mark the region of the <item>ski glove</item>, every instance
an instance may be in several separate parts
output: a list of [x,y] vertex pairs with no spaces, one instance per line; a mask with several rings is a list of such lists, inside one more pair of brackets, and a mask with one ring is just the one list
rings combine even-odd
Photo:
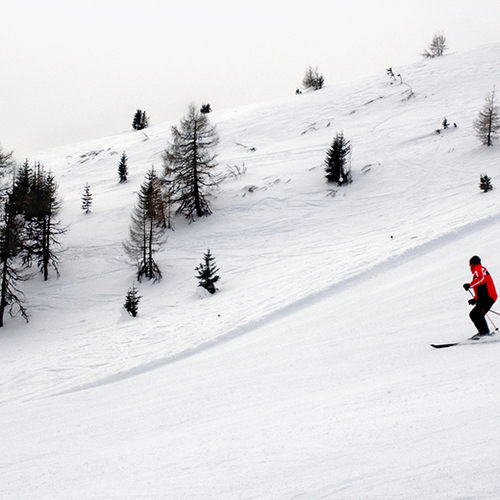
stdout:
[[470,289],[470,285],[469,283],[465,283],[463,286],[463,288],[466,290],[464,291],[468,291]]
[[476,300],[475,298],[471,298],[468,302],[469,305],[474,305],[476,304]]

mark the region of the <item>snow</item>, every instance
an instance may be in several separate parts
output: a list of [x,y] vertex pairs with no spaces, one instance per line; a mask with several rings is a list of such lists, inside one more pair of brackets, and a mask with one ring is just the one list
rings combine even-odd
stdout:
[[[172,122],[40,153],[36,158],[55,174],[63,204],[61,220],[67,226],[59,278],[45,283],[38,277],[23,285],[31,322],[8,318],[0,333],[0,497],[7,499],[390,499],[497,499],[500,493],[499,435],[500,342],[434,350],[428,344],[461,340],[474,333],[462,284],[470,279],[467,260],[476,253],[500,284],[499,252],[500,206],[497,189],[485,194],[479,190],[479,174],[488,173],[495,185],[500,173],[500,146],[484,148],[474,135],[472,123],[500,75],[500,45],[492,45],[392,69],[404,79],[392,83],[383,69],[373,77],[269,103],[209,114],[220,135],[219,171],[228,177],[212,198],[213,215],[190,224],[178,218],[158,259],[164,278],[160,283],[140,283],[139,317],[133,319],[121,309],[128,289],[134,283],[134,270],[122,250],[138,188],[152,164],[160,172]],[[352,145],[353,184],[339,188],[325,183],[323,159],[336,133],[342,131]],[[209,247],[220,270],[219,291],[211,297],[199,293],[194,270]],[[129,182],[119,185],[117,170],[122,151],[129,157]],[[85,215],[79,206],[86,181],[92,187],[92,212]],[[458,126],[436,133],[445,117]]]

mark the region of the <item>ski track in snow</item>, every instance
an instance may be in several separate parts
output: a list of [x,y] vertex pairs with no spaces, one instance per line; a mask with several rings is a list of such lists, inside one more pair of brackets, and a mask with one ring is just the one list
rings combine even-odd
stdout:
[[[431,254],[433,250],[444,244],[456,241],[471,236],[485,228],[500,222],[500,214],[493,218],[489,218],[484,221],[472,223],[468,226],[435,239],[392,258],[336,284],[327,289],[285,306],[248,324],[244,324],[219,336],[203,342],[196,346],[186,348],[182,351],[165,357],[148,362],[77,387],[73,387],[48,396],[50,397],[88,389],[125,380],[125,379],[146,373],[171,363],[182,360],[235,338],[241,335],[245,335],[256,329],[287,316],[291,313],[306,309],[311,305],[317,302],[332,298],[332,294],[341,294],[345,288],[361,283],[369,276],[371,277],[381,274],[388,268],[397,267],[399,263],[408,261],[426,254]],[[115,344],[110,344],[111,350],[116,350],[118,354],[122,354],[120,347]]]

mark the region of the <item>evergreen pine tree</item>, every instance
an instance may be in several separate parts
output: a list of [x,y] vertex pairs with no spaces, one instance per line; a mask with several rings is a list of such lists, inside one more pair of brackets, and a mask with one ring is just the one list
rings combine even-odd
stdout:
[[177,214],[183,214],[189,219],[193,220],[195,216],[199,217],[211,215],[210,205],[208,199],[208,190],[218,185],[220,180],[216,179],[212,172],[216,165],[215,159],[217,155],[211,151],[218,145],[218,137],[214,126],[210,124],[207,115],[198,112],[192,104],[187,117],[182,120],[179,127],[172,127],[173,140],[165,152],[164,156],[165,176],[171,188],[174,201],[178,204]]
[[208,104],[203,104],[200,109],[200,112],[204,114],[209,113],[213,112],[212,111],[210,104],[206,103]]
[[209,293],[214,294],[217,290],[215,283],[221,278],[216,274],[220,269],[215,267],[215,258],[211,255],[210,248],[204,255],[203,262],[194,270],[198,272],[197,278],[199,282],[199,286],[205,288]]
[[494,140],[497,140],[500,134],[500,109],[496,102],[496,90],[495,88],[487,95],[485,104],[478,117],[473,124],[477,136],[484,146],[492,146]]
[[24,305],[24,295],[18,286],[18,282],[26,281],[30,277],[22,274],[23,269],[17,266],[17,258],[23,249],[24,229],[22,216],[15,214],[15,210],[10,206],[7,200],[2,207],[2,214],[0,222],[0,327],[4,326],[4,315],[7,310],[12,317],[19,312],[28,323],[29,316]]
[[491,178],[485,174],[484,174],[480,176],[480,182],[479,186],[480,188],[483,192],[487,192],[493,189],[492,183],[491,182]]
[[123,308],[133,317],[136,317],[138,313],[138,307],[140,300],[142,297],[138,295],[138,290],[135,284],[128,290]]
[[324,77],[319,73],[318,68],[314,68],[310,66],[306,69],[302,84],[306,89],[310,88],[314,90],[319,90],[323,87],[324,83]]
[[[22,204],[16,202],[15,207],[13,197],[14,183],[9,188],[0,185],[0,327],[4,326],[4,316],[7,311],[12,317],[19,312],[26,321],[30,318],[24,305],[24,295],[19,287],[19,283],[28,280],[31,276],[23,274],[23,268],[19,266],[18,258],[25,244],[25,221],[20,208]],[[15,163],[12,158],[12,153],[4,153],[0,146],[0,180],[15,171]],[[25,166],[30,167],[26,161]]]
[[27,159],[22,166],[15,172],[15,177],[13,186],[10,194],[9,195],[9,203],[8,207],[14,214],[24,214],[31,204],[30,199],[30,195],[33,178],[33,171]]
[[57,187],[53,174],[45,172],[41,166],[37,165],[32,174],[27,202],[22,213],[25,219],[26,239],[24,247],[21,253],[22,260],[25,265],[31,266],[34,261],[47,282],[50,268],[51,266],[59,277],[58,267],[59,255],[54,248],[61,245],[59,237],[67,232],[67,228],[63,227],[57,218],[60,208],[60,204],[57,197]]
[[142,130],[148,127],[149,125],[149,120],[146,114],[146,112],[139,109],[138,108],[133,118],[132,126],[134,130]]
[[53,175],[44,171],[43,167],[39,164],[32,170],[27,160],[18,171],[16,175],[13,187],[8,197],[6,208],[12,216],[22,221],[23,235],[23,244],[19,256],[25,266],[30,267],[35,261],[46,281],[48,277],[49,269],[51,265],[59,276],[57,265],[59,259],[55,247],[61,244],[58,238],[68,230],[56,219],[61,207],[57,198],[57,187]]
[[119,183],[123,183],[127,181],[128,173],[128,167],[127,163],[128,159],[126,154],[124,151],[121,157],[120,162],[118,167]]
[[92,195],[90,189],[90,187],[88,183],[86,183],[82,197],[82,203],[81,207],[83,211],[84,210],[86,214],[90,213],[92,204]]
[[159,181],[153,167],[147,174],[145,181],[141,186],[138,196],[138,201],[133,210],[129,238],[124,243],[125,252],[136,261],[137,269],[137,278],[139,282],[144,277],[158,282],[162,277],[162,273],[154,258],[155,253],[165,244],[164,227],[165,216],[162,212],[162,196]]
[[352,181],[350,169],[347,164],[351,150],[350,142],[345,139],[343,133],[337,134],[331,146],[327,152],[327,155],[325,161],[326,169],[325,167],[327,182],[334,182],[340,185],[349,183]]

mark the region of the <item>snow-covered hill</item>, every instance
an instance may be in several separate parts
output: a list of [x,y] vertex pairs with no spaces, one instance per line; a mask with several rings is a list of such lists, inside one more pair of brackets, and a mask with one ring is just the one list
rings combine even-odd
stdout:
[[[172,122],[41,153],[35,159],[54,172],[63,202],[62,223],[69,225],[59,278],[43,283],[39,277],[24,285],[31,323],[8,319],[0,334],[1,497],[21,499],[188,499],[207,498],[318,499],[499,498],[500,482],[498,416],[500,342],[435,351],[428,343],[466,338],[473,333],[462,283],[469,280],[468,258],[477,253],[500,284],[500,202],[497,189],[485,194],[478,187],[480,174],[488,173],[495,188],[500,171],[500,145],[484,149],[474,135],[472,123],[500,76],[500,44],[392,69],[402,77],[392,82],[384,68],[371,78],[271,103],[209,114],[220,135],[219,170],[228,177],[212,198],[213,215],[190,224],[178,218],[158,261],[165,277],[159,284],[141,283],[139,317],[132,320],[121,308],[135,273],[122,250],[138,188],[152,164],[159,171]],[[335,134],[341,131],[352,144],[353,184],[340,188],[325,183],[323,161]],[[213,297],[200,297],[194,270],[209,247],[220,268],[220,289]],[[122,151],[128,154],[130,177],[125,186],[118,183],[117,168]],[[90,184],[94,200],[91,215],[80,209],[85,182]],[[455,125],[438,133],[444,118]]]

